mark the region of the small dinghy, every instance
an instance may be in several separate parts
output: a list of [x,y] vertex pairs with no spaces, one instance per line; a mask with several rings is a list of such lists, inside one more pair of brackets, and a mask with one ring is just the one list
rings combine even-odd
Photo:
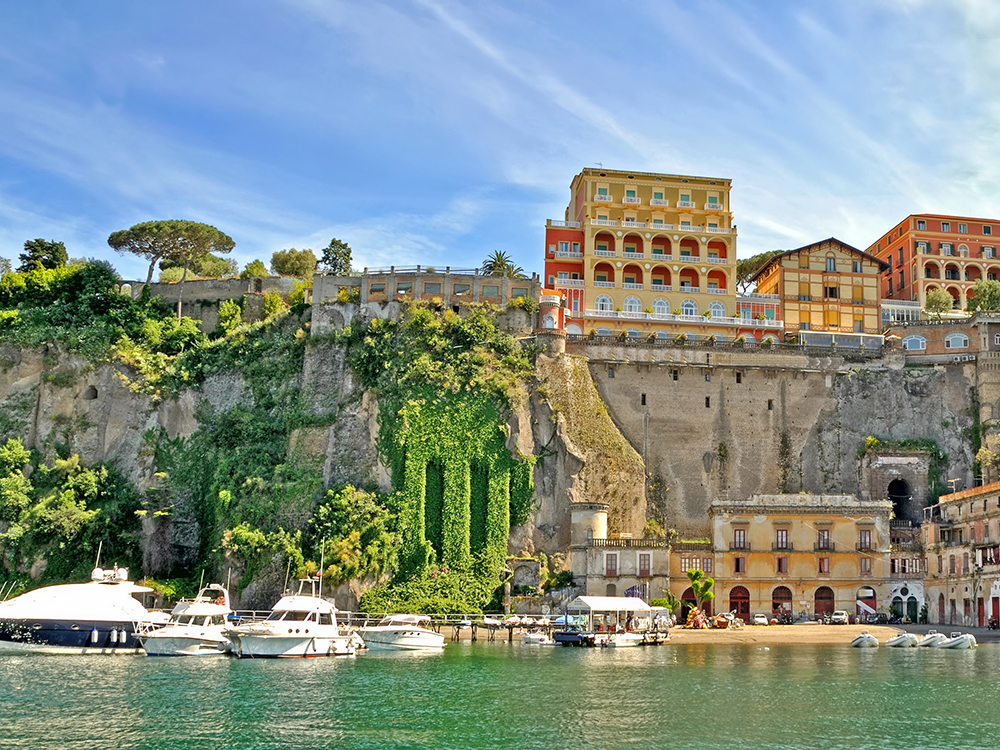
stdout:
[[930,630],[926,635],[917,642],[917,647],[937,647],[938,644],[947,639],[947,636],[934,630]]
[[972,634],[957,632],[952,632],[950,637],[938,643],[935,647],[945,649],[969,649],[974,648],[978,645],[975,638]]
[[877,638],[866,631],[864,631],[851,641],[851,647],[858,648],[877,648],[879,645]]
[[902,648],[917,647],[919,640],[915,634],[903,632],[886,641],[885,647]]

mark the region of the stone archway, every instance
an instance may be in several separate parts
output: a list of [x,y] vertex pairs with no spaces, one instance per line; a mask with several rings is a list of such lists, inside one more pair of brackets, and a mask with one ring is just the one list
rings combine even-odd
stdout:
[[732,588],[729,595],[729,611],[735,612],[736,616],[745,622],[749,622],[750,616],[750,592],[746,587],[739,585]]
[[909,483],[905,479],[899,478],[891,481],[888,486],[886,494],[888,499],[892,502],[893,508],[893,512],[896,518],[910,518],[911,514],[911,507],[913,496]]
[[817,589],[814,595],[814,613],[817,615],[830,615],[835,609],[835,595],[833,590],[827,586],[822,586]]

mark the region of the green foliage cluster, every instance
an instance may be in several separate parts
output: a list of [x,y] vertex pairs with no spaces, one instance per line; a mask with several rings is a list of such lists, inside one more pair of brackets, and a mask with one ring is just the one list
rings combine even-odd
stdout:
[[348,276],[352,274],[352,250],[348,244],[334,237],[329,244],[322,252],[319,262],[320,267],[325,274],[336,276]]
[[206,339],[190,318],[171,319],[166,309],[146,292],[137,300],[116,290],[121,278],[110,265],[102,261],[91,261],[81,266],[64,266],[53,269],[39,267],[27,272],[5,274],[0,282],[0,339],[22,346],[35,346],[55,342],[92,359],[106,359],[119,343],[127,349],[139,349],[145,355],[174,354]]
[[[124,566],[137,567],[141,559],[139,518],[137,513],[142,507],[142,498],[132,485],[113,469],[105,466],[82,467],[77,455],[55,459],[51,466],[38,462],[24,446],[20,438],[11,438],[0,449],[0,523],[0,547],[6,568],[11,576],[23,575],[39,558],[47,562],[41,582],[83,578],[88,575],[99,546],[103,549],[102,558]],[[25,470],[30,468],[30,480]]]
[[[388,600],[439,607],[459,601],[473,612],[489,601],[501,578],[510,523],[524,523],[531,514],[531,458],[514,459],[507,448],[506,415],[511,402],[532,367],[514,338],[500,331],[488,310],[474,307],[466,318],[449,311],[439,313],[417,302],[406,309],[398,321],[375,319],[366,325],[357,323],[343,332],[350,364],[365,386],[379,394],[379,448],[391,469],[398,511],[399,563],[394,581],[369,593],[366,606],[376,611]],[[465,594],[456,595],[455,580],[465,581]]]
[[55,269],[67,265],[68,255],[64,243],[52,240],[47,241],[40,238],[33,240],[29,240],[24,243],[24,251],[19,257],[21,264],[18,270],[22,272],[28,272],[37,269]]
[[240,274],[240,278],[245,280],[256,277],[265,277],[269,276],[268,268],[261,260],[255,259],[246,265],[244,269]]
[[309,277],[315,273],[317,265],[317,258],[311,249],[305,249],[299,250],[292,248],[287,250],[276,251],[272,256],[271,267],[272,272],[280,276]]
[[392,571],[396,564],[397,538],[395,532],[396,515],[388,506],[392,500],[350,485],[329,489],[324,499],[317,507],[307,525],[303,547],[312,562],[325,560],[324,577],[336,584],[372,576],[377,578]]

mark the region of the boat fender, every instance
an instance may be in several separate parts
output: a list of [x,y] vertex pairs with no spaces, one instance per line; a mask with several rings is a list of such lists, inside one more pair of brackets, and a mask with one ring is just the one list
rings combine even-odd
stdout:
[[91,642],[97,644],[99,637],[99,633],[97,628],[93,628],[90,637]]
[[225,597],[220,595],[215,601],[215,604],[220,605],[220,606],[225,604]]
[[112,628],[109,633],[109,639],[111,644],[117,643],[117,630],[114,628]]

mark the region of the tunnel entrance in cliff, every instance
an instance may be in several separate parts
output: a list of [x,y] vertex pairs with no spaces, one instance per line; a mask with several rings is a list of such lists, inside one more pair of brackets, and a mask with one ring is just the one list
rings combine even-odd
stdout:
[[889,483],[887,490],[887,499],[892,503],[894,516],[901,519],[908,518],[912,500],[912,492],[908,483],[903,479],[896,479]]

